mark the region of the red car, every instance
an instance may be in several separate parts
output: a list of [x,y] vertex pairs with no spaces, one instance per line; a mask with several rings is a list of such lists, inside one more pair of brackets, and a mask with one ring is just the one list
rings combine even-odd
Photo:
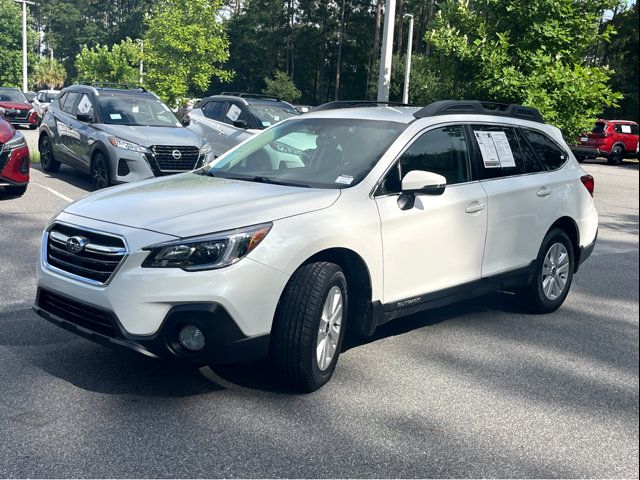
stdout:
[[29,180],[30,161],[29,160],[29,150],[24,135],[7,122],[0,117],[0,191],[11,196],[18,196],[25,193]]
[[619,120],[606,120],[598,119],[590,133],[579,138],[580,144],[597,149],[600,155],[606,157],[609,163],[616,165],[621,163],[625,157],[634,157],[638,155],[639,127],[637,123],[631,121]]
[[9,122],[14,125],[28,126],[32,129],[38,128],[37,112],[29,102],[23,93],[18,88],[0,87],[0,114]]

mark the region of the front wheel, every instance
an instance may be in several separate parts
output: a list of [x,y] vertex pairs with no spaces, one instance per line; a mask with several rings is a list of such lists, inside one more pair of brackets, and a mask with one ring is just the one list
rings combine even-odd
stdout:
[[21,196],[25,193],[27,189],[27,185],[24,185],[20,186],[10,186],[4,187],[4,191],[6,195],[13,196]]
[[529,285],[520,290],[520,294],[524,297],[525,303],[530,310],[536,313],[550,313],[558,309],[564,302],[569,292],[575,267],[574,249],[570,239],[563,230],[555,228],[546,235],[542,243],[536,262],[534,278]]
[[271,355],[279,377],[284,384],[301,392],[311,392],[317,390],[331,378],[335,369],[343,342],[346,323],[348,292],[345,275],[339,266],[328,262],[316,262],[303,265],[293,274],[283,293],[274,321],[273,338]]
[[39,141],[39,145],[40,161],[43,171],[51,173],[54,173],[58,171],[61,165],[60,162],[56,161],[53,154],[52,146],[51,141],[47,135],[43,135]]
[[109,171],[105,157],[102,153],[98,152],[94,157],[91,166],[91,177],[93,188],[96,190],[102,189],[110,186],[110,182]]
[[613,165],[619,165],[623,162],[624,156],[624,148],[620,145],[616,145],[611,151],[611,152],[608,158],[608,163],[612,164]]

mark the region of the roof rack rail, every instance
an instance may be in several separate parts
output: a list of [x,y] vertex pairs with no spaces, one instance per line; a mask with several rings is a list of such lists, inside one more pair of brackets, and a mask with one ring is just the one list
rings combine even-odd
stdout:
[[541,114],[536,108],[513,104],[507,104],[492,102],[488,102],[473,100],[444,100],[434,102],[422,108],[413,114],[415,118],[422,118],[439,115],[464,114],[472,114],[489,115],[509,117],[532,121],[540,123],[545,123],[544,119]]
[[259,94],[260,93],[238,92],[223,92],[219,95],[237,96],[243,98],[258,98],[268,100],[279,101],[281,100],[271,95]]
[[311,109],[310,112],[314,112],[337,109],[350,108],[358,108],[382,106],[411,107],[412,105],[399,102],[367,100],[344,100],[340,101],[333,101],[325,103]]
[[138,90],[142,92],[147,92],[144,86],[124,83],[104,82],[90,82],[85,85],[100,88],[117,88],[131,90]]

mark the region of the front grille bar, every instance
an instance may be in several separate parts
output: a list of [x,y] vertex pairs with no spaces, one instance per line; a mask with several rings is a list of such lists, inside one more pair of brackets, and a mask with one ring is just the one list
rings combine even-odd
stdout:
[[[119,248],[100,245],[88,243],[84,248],[84,250],[92,252],[101,254],[108,255],[120,256],[126,254],[127,250],[124,248]],[[54,241],[61,244],[66,245],[67,240],[71,237],[56,231],[50,231],[49,237]]]

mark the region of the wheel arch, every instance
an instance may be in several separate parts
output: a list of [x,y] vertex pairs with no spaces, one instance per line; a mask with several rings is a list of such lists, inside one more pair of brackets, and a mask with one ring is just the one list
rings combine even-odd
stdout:
[[558,228],[564,231],[570,238],[574,252],[574,270],[577,270],[577,266],[579,265],[580,255],[580,234],[578,226],[574,219],[568,216],[564,216],[559,218],[552,224],[547,233],[553,229]]

